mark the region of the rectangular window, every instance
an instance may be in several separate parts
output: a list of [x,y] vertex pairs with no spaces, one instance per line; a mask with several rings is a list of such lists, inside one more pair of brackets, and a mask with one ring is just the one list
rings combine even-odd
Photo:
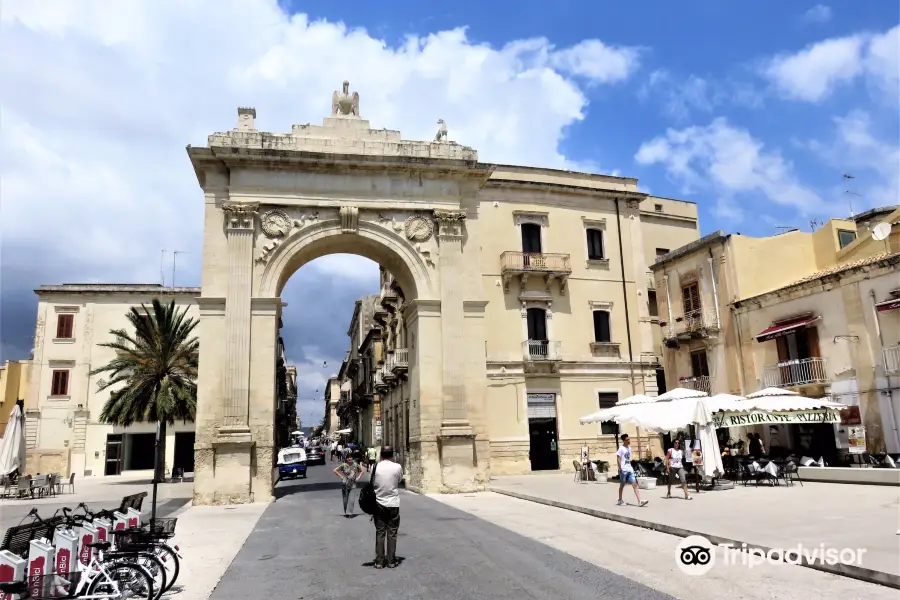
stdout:
[[658,317],[658,312],[657,296],[655,291],[647,291],[649,313],[651,317]]
[[610,312],[603,310],[593,310],[594,338],[596,342],[607,343],[611,341],[610,320]]
[[656,251],[656,257],[664,256],[664,255],[669,253],[670,251],[669,249],[663,248],[656,248],[655,253]]
[[842,249],[852,243],[856,240],[856,232],[848,230],[838,230],[838,235],[839,245],[841,249]]
[[603,244],[603,231],[596,229],[588,229],[586,232],[587,236],[588,252],[588,260],[602,260],[605,258]]
[[523,253],[533,253],[538,254],[542,253],[541,234],[541,226],[533,223],[523,223],[521,226],[522,245]]
[[655,204],[655,212],[663,212],[663,205],[661,204]]
[[699,285],[695,283],[682,287],[684,316],[700,310],[701,307],[700,302]]
[[52,396],[64,396],[68,395],[69,371],[67,370],[55,370],[52,372],[51,393]]
[[709,371],[706,350],[701,350],[699,351],[690,352],[691,361],[692,377],[709,376]]
[[57,326],[56,339],[69,339],[73,338],[74,326],[74,314],[59,314],[57,318]]
[[[601,410],[613,407],[618,401],[618,393],[612,393],[600,392],[598,395],[599,407]],[[613,422],[601,422],[601,435],[618,435],[619,431],[619,427],[617,423]]]

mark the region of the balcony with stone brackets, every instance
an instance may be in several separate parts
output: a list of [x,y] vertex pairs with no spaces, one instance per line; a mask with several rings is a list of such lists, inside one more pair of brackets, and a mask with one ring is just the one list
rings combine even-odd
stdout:
[[523,292],[530,276],[542,277],[549,292],[553,280],[558,280],[560,285],[560,294],[564,295],[567,281],[572,272],[569,254],[528,253],[513,251],[506,251],[501,254],[501,276],[505,291],[509,292],[509,284],[514,278],[519,278],[520,288]]
[[408,364],[409,350],[406,348],[400,348],[394,350],[392,357],[391,366],[392,373],[397,376],[404,375],[408,372]]
[[660,323],[664,328],[665,340],[682,340],[707,338],[713,333],[717,332],[720,328],[717,314],[714,308],[701,308],[687,313],[674,319],[674,323]]
[[384,393],[388,391],[389,387],[388,383],[384,379],[383,372],[382,368],[375,371],[373,378],[373,385],[376,392],[380,393]]
[[711,395],[711,380],[709,376],[689,376],[679,378],[679,387],[692,390],[701,391]]
[[900,345],[884,348],[882,352],[884,361],[884,369],[887,374],[900,375]]
[[558,373],[561,360],[559,341],[534,340],[526,340],[522,345],[524,367],[525,373]]
[[764,387],[794,388],[815,385],[823,385],[828,383],[827,362],[825,358],[816,357],[793,359],[765,366],[764,371]]

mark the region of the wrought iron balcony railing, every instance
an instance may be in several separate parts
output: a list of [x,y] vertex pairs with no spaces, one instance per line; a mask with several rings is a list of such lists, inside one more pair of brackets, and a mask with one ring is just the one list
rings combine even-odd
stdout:
[[708,394],[711,394],[711,381],[709,376],[691,376],[689,377],[683,377],[679,379],[679,385],[684,388],[698,391],[702,391]]
[[826,359],[818,357],[797,359],[780,362],[774,365],[766,366],[764,372],[764,381],[765,387],[791,387],[827,383],[828,379],[827,372],[827,363]]
[[560,361],[560,355],[559,351],[560,345],[560,341],[532,340],[528,340],[522,343],[523,351],[523,358],[527,361],[531,362],[542,361]]

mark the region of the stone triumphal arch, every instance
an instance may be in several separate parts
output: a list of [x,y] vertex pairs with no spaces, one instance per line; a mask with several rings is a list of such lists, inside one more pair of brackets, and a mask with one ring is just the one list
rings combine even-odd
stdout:
[[359,94],[351,94],[346,81],[342,92],[334,92],[331,114],[320,125],[294,125],[290,133],[266,133],[255,129],[256,109],[239,107],[237,128],[209,136],[207,146],[187,149],[205,197],[202,294],[199,300],[202,338],[196,427],[194,501],[200,505],[268,501],[273,495],[276,350],[283,304],[279,294],[292,273],[309,261],[332,252],[363,255],[385,266],[404,292],[403,324],[411,334],[409,369],[411,400],[408,486],[421,491],[468,491],[482,488],[487,478],[488,444],[484,410],[484,295],[479,273],[478,191],[490,175],[490,166],[479,163],[475,150],[447,141],[444,124],[433,142],[402,140],[398,131],[371,128],[359,115]]

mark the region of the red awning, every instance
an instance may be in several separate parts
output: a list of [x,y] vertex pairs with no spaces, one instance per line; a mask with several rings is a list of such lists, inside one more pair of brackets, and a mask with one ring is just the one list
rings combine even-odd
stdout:
[[821,320],[821,316],[812,316],[772,326],[762,331],[755,336],[758,342],[765,342],[788,334],[800,328]]
[[896,309],[900,309],[900,298],[896,298],[889,300],[874,304],[878,312],[884,312]]

